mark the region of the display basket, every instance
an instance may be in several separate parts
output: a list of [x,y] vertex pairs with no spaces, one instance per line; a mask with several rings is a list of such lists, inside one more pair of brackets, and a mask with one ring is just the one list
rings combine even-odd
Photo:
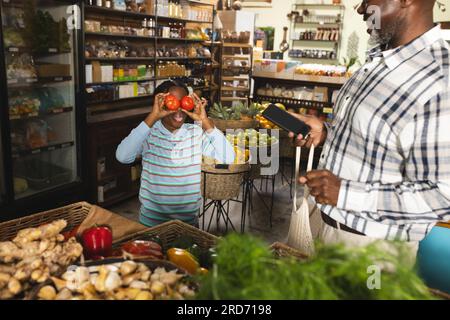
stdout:
[[215,119],[211,119],[214,123],[214,125],[221,131],[225,133],[227,129],[231,129],[235,130],[240,129],[254,129],[258,127],[258,122],[255,120],[227,120]]
[[80,225],[87,216],[93,206],[86,202],[80,202],[59,208],[42,212],[25,217],[12,220],[6,222],[0,223],[0,241],[7,241],[13,239],[20,229],[39,227],[44,224],[46,224],[59,219],[63,219],[67,221],[67,227],[62,231],[68,231]]
[[202,164],[202,178],[201,185],[202,195],[205,199],[214,200],[230,200],[238,197],[240,192],[240,188],[244,180],[245,175],[250,171],[250,164],[233,164],[229,165],[205,164]]
[[127,242],[137,240],[151,240],[158,238],[163,248],[170,248],[173,243],[178,239],[182,237],[190,237],[200,248],[207,249],[214,247],[218,241],[218,237],[187,224],[178,220],[173,220],[137,233],[128,236],[121,239],[121,241],[115,243],[114,246],[116,248]]

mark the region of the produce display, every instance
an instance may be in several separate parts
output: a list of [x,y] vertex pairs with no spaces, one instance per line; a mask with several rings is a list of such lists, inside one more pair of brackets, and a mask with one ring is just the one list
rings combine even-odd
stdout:
[[266,133],[261,133],[254,129],[246,129],[245,131],[241,131],[236,134],[226,134],[226,138],[233,146],[236,155],[234,164],[242,164],[247,163],[250,159],[252,154],[257,157],[257,153],[250,150],[260,147],[268,147],[278,143],[278,139],[275,137],[273,137]]
[[[234,234],[221,239],[217,247],[217,255],[213,269],[201,279],[201,285],[196,299],[235,300],[283,300],[312,300],[359,299],[370,300],[374,299],[391,300],[433,299],[428,289],[412,268],[407,267],[410,263],[410,257],[399,243],[397,254],[390,254],[374,245],[369,247],[357,249],[347,249],[343,246],[318,246],[315,256],[302,261],[292,258],[276,258],[264,242],[251,236]],[[368,278],[367,267],[376,264],[381,267],[381,288],[376,290],[370,290],[367,285]]]
[[211,118],[225,120],[244,120],[253,119],[256,115],[258,113],[258,109],[253,106],[255,105],[245,106],[243,103],[239,102],[234,105],[235,106],[230,107],[226,107],[219,103],[214,103],[213,107],[209,110],[209,114]]
[[195,293],[193,289],[186,283],[184,274],[180,274],[175,270],[167,271],[164,267],[159,267],[152,270],[144,263],[132,261],[124,261],[115,263],[105,264],[86,267],[80,266],[71,269],[67,271],[60,277],[51,277],[52,284],[41,287],[37,295],[39,299],[46,300],[157,300],[177,299],[179,300],[194,297]]
[[57,220],[53,222],[36,228],[27,228],[19,231],[16,237],[11,241],[0,242],[0,299],[7,299],[16,297],[28,291],[38,284],[43,283],[48,280],[51,276],[61,272],[69,265],[77,260],[82,255],[83,247],[72,237],[66,241],[61,232],[67,225],[66,220]]
[[[263,129],[280,129],[278,126],[273,123],[262,116],[262,112],[271,104],[269,103],[262,103],[264,104],[257,103],[253,103],[254,107],[258,109],[258,113],[255,117],[255,118],[259,123],[259,127]],[[275,105],[279,108],[285,111],[286,111],[286,107],[284,105],[280,103],[276,103]]]

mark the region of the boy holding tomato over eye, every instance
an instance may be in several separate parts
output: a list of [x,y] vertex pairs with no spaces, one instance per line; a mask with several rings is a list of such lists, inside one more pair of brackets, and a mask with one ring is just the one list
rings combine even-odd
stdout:
[[[156,88],[154,106],[147,118],[124,139],[117,148],[116,157],[120,163],[129,164],[135,162],[136,158],[141,155],[143,168],[139,198],[141,203],[140,222],[147,226],[154,226],[175,219],[194,225],[198,224],[198,215],[201,205],[201,168],[202,156],[207,156],[223,163],[233,163],[235,156],[233,148],[222,133],[218,130],[207,116],[205,108],[207,101],[194,94],[190,97],[188,88],[183,84],[176,81],[166,81]],[[185,123],[188,116],[196,123],[192,124]]]

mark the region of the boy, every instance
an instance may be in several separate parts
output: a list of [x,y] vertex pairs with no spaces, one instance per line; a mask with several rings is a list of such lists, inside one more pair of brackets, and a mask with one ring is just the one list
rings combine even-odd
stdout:
[[[174,111],[164,109],[164,98],[170,94],[180,100],[189,93],[188,88],[182,83],[170,80],[163,83],[156,88],[154,106],[147,118],[124,139],[117,148],[116,157],[119,162],[126,164],[133,163],[138,156],[142,154],[142,162],[143,168],[141,180],[140,195],[141,208],[140,213],[140,223],[150,227],[175,219],[194,225],[198,224],[198,213],[201,206],[201,169],[202,155],[214,158],[223,163],[233,163],[235,155],[233,148],[223,135],[208,118],[205,110],[206,100],[200,99],[194,93],[192,96],[196,105],[192,113],[182,109]],[[185,123],[187,117],[191,118],[196,124]]]

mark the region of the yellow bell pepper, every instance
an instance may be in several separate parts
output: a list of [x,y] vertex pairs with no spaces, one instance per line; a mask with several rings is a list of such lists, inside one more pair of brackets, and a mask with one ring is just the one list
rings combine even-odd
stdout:
[[172,248],[167,251],[167,257],[169,261],[170,261],[181,268],[185,269],[188,273],[192,274],[196,274],[199,270],[200,266],[198,262],[194,256],[189,252],[187,250],[176,248]]

